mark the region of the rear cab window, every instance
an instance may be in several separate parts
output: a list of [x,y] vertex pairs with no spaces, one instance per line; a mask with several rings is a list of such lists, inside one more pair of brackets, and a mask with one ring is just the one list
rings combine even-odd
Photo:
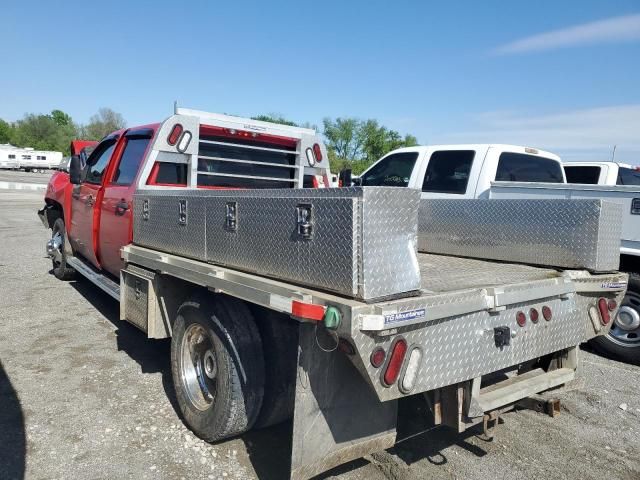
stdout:
[[634,169],[622,167],[619,167],[618,176],[616,184],[619,185],[640,185],[640,172]]
[[457,194],[465,194],[475,154],[475,150],[452,150],[450,151],[436,151],[431,156],[426,170],[422,187],[422,192],[427,192]]
[[571,166],[565,165],[564,167],[567,183],[586,184],[598,184],[601,172],[601,167],[595,166]]
[[495,181],[530,182],[564,183],[563,171],[560,162],[552,159],[534,155],[511,152],[502,152],[499,158]]
[[408,186],[419,152],[399,152],[388,156],[377,163],[360,177],[362,186],[383,186],[406,187]]

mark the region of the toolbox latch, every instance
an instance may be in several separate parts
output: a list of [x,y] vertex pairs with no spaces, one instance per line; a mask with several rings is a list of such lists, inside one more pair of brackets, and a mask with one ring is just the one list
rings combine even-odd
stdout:
[[499,326],[494,328],[494,338],[496,347],[501,348],[505,346],[509,346],[510,344],[511,334],[509,326]]

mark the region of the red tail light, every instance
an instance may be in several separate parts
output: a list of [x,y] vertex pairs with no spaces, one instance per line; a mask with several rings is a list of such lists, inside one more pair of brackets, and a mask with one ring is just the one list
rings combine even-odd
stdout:
[[606,299],[601,297],[598,301],[598,307],[603,325],[607,325],[610,321],[611,320],[609,311],[608,307],[608,303]]
[[533,323],[537,323],[539,319],[539,315],[538,311],[534,308],[533,307],[530,311],[529,315],[531,320]]
[[518,324],[520,327],[524,327],[526,323],[526,316],[524,312],[520,311],[518,311],[516,315],[516,319]]
[[542,308],[542,312],[543,316],[546,321],[550,321],[552,318],[552,312],[551,308],[547,306],[543,306]]
[[617,307],[617,303],[615,299],[610,299],[608,302],[608,307],[609,311],[612,311],[616,309]]
[[406,352],[407,352],[407,341],[401,338],[394,343],[390,356],[383,378],[383,382],[385,386],[390,386],[396,382],[400,373]]
[[374,368],[378,368],[383,364],[386,357],[386,353],[382,347],[378,347],[371,353],[370,360],[371,364]]
[[323,158],[320,146],[317,143],[313,145],[313,151],[317,162],[321,162]]
[[167,143],[170,145],[175,145],[183,131],[183,128],[181,124],[175,124],[171,130],[169,135],[167,139]]

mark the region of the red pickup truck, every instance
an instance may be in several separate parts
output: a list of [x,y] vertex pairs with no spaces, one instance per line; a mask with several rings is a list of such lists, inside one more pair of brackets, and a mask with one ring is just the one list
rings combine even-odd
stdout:
[[[150,151],[162,123],[155,123],[112,132],[96,145],[92,142],[74,145],[80,149],[89,145],[94,148],[87,160],[80,158],[70,165],[70,173],[58,172],[52,176],[45,194],[45,208],[39,212],[46,226],[52,229],[52,237],[46,248],[53,261],[53,272],[59,279],[70,279],[76,272],[68,265],[67,258],[71,253],[102,273],[118,278],[123,265],[120,252],[121,248],[132,241],[132,198],[138,182],[165,188],[187,188],[195,176],[188,171],[186,160],[177,158],[175,162],[168,161],[166,154]],[[295,165],[273,165],[280,160],[256,153],[269,151],[269,147],[290,143],[295,146],[297,140],[285,136],[265,134],[266,122],[181,109],[199,122],[195,127],[201,139],[215,138],[210,150],[214,157],[199,156],[198,163],[199,174],[197,188],[212,189],[295,187],[317,187],[328,186],[331,180],[327,162],[321,167],[308,165],[297,174]],[[285,134],[295,136],[316,134],[310,130],[292,127],[271,125]],[[141,166],[147,164],[150,169],[141,180]],[[161,157],[153,161],[142,161],[151,155]],[[185,138],[182,130],[176,133],[176,140]],[[230,158],[224,160],[220,152],[223,148]],[[78,177],[73,183],[70,179],[74,174]],[[315,140],[318,146],[321,142],[318,136]]]
[[[394,445],[397,435],[399,401],[412,395],[431,406],[412,415],[430,414],[434,423],[448,425],[460,432],[481,423],[488,434],[501,415],[529,396],[574,381],[578,365],[578,344],[608,332],[625,292],[627,275],[615,272],[619,246],[594,237],[605,216],[610,232],[621,227],[599,202],[547,204],[544,217],[528,215],[538,204],[521,201],[516,209],[499,201],[453,200],[423,203],[417,190],[391,187],[317,188],[331,184],[327,153],[320,137],[312,130],[178,108],[166,121],[117,131],[102,139],[83,165],[73,156],[68,174],[56,173],[49,182],[40,218],[53,234],[46,247],[58,279],[70,278],[78,272],[120,302],[120,319],[128,321],[153,338],[171,338],[171,367],[177,402],[185,422],[201,439],[217,441],[292,418],[291,479],[308,479],[339,464]],[[429,252],[431,244],[464,248],[461,238],[488,248],[475,248],[471,259],[447,251]],[[496,230],[486,219],[498,218],[510,259],[495,262]],[[525,265],[533,246],[550,254]],[[585,248],[563,256],[577,240]],[[483,208],[502,208],[484,215]]]

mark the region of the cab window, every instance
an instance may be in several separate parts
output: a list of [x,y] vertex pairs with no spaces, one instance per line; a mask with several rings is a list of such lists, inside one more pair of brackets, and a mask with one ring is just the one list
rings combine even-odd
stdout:
[[562,167],[558,161],[540,156],[510,152],[505,152],[500,155],[495,180],[498,181],[533,182],[564,183]]
[[111,140],[107,140],[100,145],[92,154],[88,159],[87,162],[84,181],[88,183],[97,184],[102,184],[102,179],[116,144],[116,139]]
[[112,183],[116,185],[122,185],[126,186],[131,184],[134,180],[140,164],[151,138],[149,137],[141,137],[131,136],[126,138],[126,144],[118,166],[113,175]]
[[634,169],[620,167],[617,180],[617,185],[640,185],[640,172]]
[[564,167],[567,183],[586,184],[597,184],[601,173],[601,167],[595,166],[569,166],[565,165]]
[[407,187],[416,161],[418,156],[418,152],[400,152],[388,156],[376,164],[367,172],[361,176],[361,186],[384,186]]
[[457,194],[465,194],[473,161],[476,151],[470,150],[468,151],[437,151],[432,154],[426,171],[422,188],[422,192],[431,192]]

